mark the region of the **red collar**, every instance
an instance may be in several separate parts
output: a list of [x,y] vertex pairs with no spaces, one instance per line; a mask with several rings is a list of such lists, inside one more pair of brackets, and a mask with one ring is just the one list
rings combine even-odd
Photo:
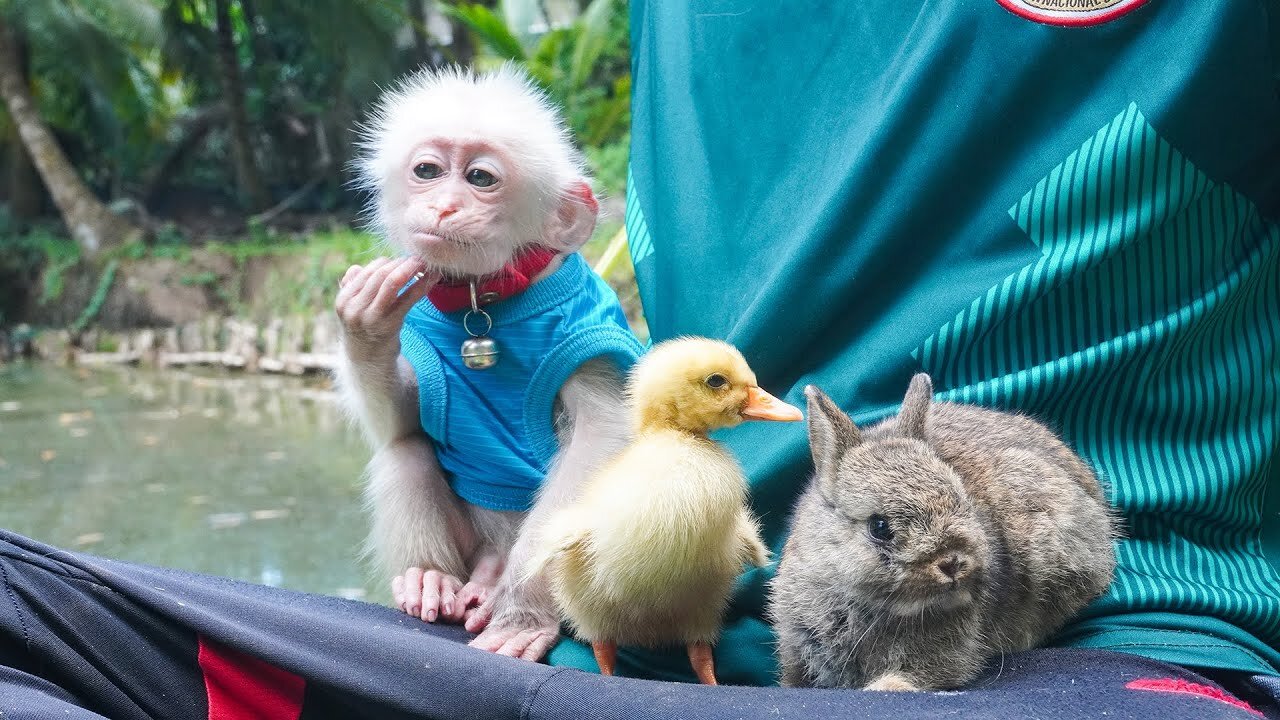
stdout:
[[[525,291],[537,275],[545,269],[558,254],[555,250],[541,246],[534,246],[524,250],[498,272],[477,281],[477,297],[480,305],[487,305],[504,300]],[[442,312],[448,313],[470,308],[471,302],[469,288],[470,280],[454,280],[442,279],[426,294],[429,301]]]

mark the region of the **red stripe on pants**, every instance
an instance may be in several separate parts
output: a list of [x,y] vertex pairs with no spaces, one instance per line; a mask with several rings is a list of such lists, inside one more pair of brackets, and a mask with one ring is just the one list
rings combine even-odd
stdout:
[[301,712],[305,683],[303,678],[275,667],[259,659],[213,643],[202,636],[199,641],[198,662],[203,672],[208,701],[208,720],[297,720]]

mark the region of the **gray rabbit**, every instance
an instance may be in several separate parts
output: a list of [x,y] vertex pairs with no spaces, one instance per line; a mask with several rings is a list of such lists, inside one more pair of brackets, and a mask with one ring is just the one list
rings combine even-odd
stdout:
[[1113,576],[1115,521],[1093,471],[1046,427],[1026,417],[971,406],[933,402],[929,375],[917,374],[911,382],[898,416],[862,431],[819,389],[806,387],[810,444],[817,474],[796,505],[790,536],[771,587],[770,614],[777,630],[783,685],[903,690],[955,688],[973,680],[990,657],[1037,646],[1108,586]]

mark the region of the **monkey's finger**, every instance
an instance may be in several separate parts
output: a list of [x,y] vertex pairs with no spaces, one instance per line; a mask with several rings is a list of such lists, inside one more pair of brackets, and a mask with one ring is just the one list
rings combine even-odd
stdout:
[[486,629],[491,619],[493,610],[491,603],[486,602],[469,613],[464,626],[467,631],[474,633],[479,633]]
[[359,294],[376,274],[378,269],[390,261],[390,258],[378,257],[365,266],[353,266],[347,270],[349,274],[353,268],[357,270],[348,277],[344,276],[345,283],[341,286],[348,296],[354,296]]
[[338,285],[341,290],[344,286],[349,282],[361,271],[362,266],[353,263],[346,271],[340,279]]
[[435,570],[430,570],[424,575],[421,598],[421,619],[428,622],[435,622],[439,613],[441,594],[441,584],[442,574]]
[[405,608],[405,594],[404,589],[405,583],[405,579],[403,575],[398,575],[391,580],[393,598],[397,607],[403,611]]
[[457,596],[457,601],[465,608],[469,608],[482,604],[487,596],[486,587],[480,583],[474,582],[468,582],[459,592]]
[[421,568],[414,567],[406,570],[404,574],[404,585],[405,603],[404,610],[408,615],[420,616],[423,578],[423,572]]
[[539,632],[529,643],[519,657],[524,660],[532,662],[537,662],[542,659],[554,644],[558,638],[558,634],[554,632],[544,630]]
[[[386,309],[398,304],[407,312],[408,308],[435,284],[433,279],[425,276],[425,266],[419,258],[410,257],[404,259],[387,274],[373,301],[373,307],[380,309]],[[412,286],[405,288],[406,284],[416,276],[420,277]],[[404,293],[400,294],[400,289],[404,289]]]
[[395,305],[396,315],[403,317],[420,300],[424,297],[437,285],[442,277],[437,273],[426,273],[420,277],[418,281],[404,290],[399,296],[393,297],[392,301]]
[[537,630],[523,630],[510,637],[496,652],[497,654],[515,658],[521,658],[529,647],[537,637],[541,631]]
[[490,628],[473,639],[469,644],[469,646],[488,651],[489,652],[496,652],[506,644],[517,632],[516,630],[502,630]]
[[443,574],[440,586],[440,618],[450,622],[458,622],[463,619],[465,605],[456,598],[462,587],[462,582],[452,575]]
[[[473,618],[477,617],[480,611],[480,606],[470,606],[465,610],[462,622],[464,627],[468,627],[471,626]],[[479,625],[479,631],[481,631],[487,626],[484,624]],[[480,602],[484,602],[482,598]],[[477,632],[473,630],[472,632]]]
[[[359,296],[377,269],[390,260],[384,257],[380,257],[363,267],[356,265],[346,271],[352,276],[348,277],[344,276],[345,283],[341,285],[335,304],[341,314],[346,305]],[[351,274],[353,269],[357,269],[355,273]]]

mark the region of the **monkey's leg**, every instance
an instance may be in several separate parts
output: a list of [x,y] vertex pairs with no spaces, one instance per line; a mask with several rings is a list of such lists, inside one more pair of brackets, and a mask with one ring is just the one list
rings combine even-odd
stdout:
[[607,676],[613,676],[615,672],[616,664],[617,647],[616,643],[608,641],[592,641],[591,644],[594,655],[602,675]]
[[714,672],[714,660],[712,652],[712,646],[708,643],[702,642],[688,643],[687,650],[689,659],[692,667],[700,682],[707,685],[718,685]]
[[587,362],[568,379],[558,395],[562,411],[557,414],[557,427],[562,447],[538,494],[535,504],[521,523],[507,520],[506,526],[516,533],[507,558],[505,571],[486,601],[466,620],[466,629],[481,634],[471,642],[471,646],[536,662],[552,647],[560,632],[559,612],[544,574],[528,577],[526,572],[538,549],[540,534],[550,518],[576,497],[585,478],[623,447],[629,437],[629,422],[620,399],[623,395],[621,376],[606,360]]
[[434,619],[445,603],[462,585],[457,579],[467,575],[467,559],[475,552],[479,540],[468,515],[448,486],[426,436],[411,435],[391,442],[377,452],[367,468],[366,501],[372,511],[372,527],[368,546],[385,570],[395,576],[393,591],[402,598],[401,608],[425,619]]

